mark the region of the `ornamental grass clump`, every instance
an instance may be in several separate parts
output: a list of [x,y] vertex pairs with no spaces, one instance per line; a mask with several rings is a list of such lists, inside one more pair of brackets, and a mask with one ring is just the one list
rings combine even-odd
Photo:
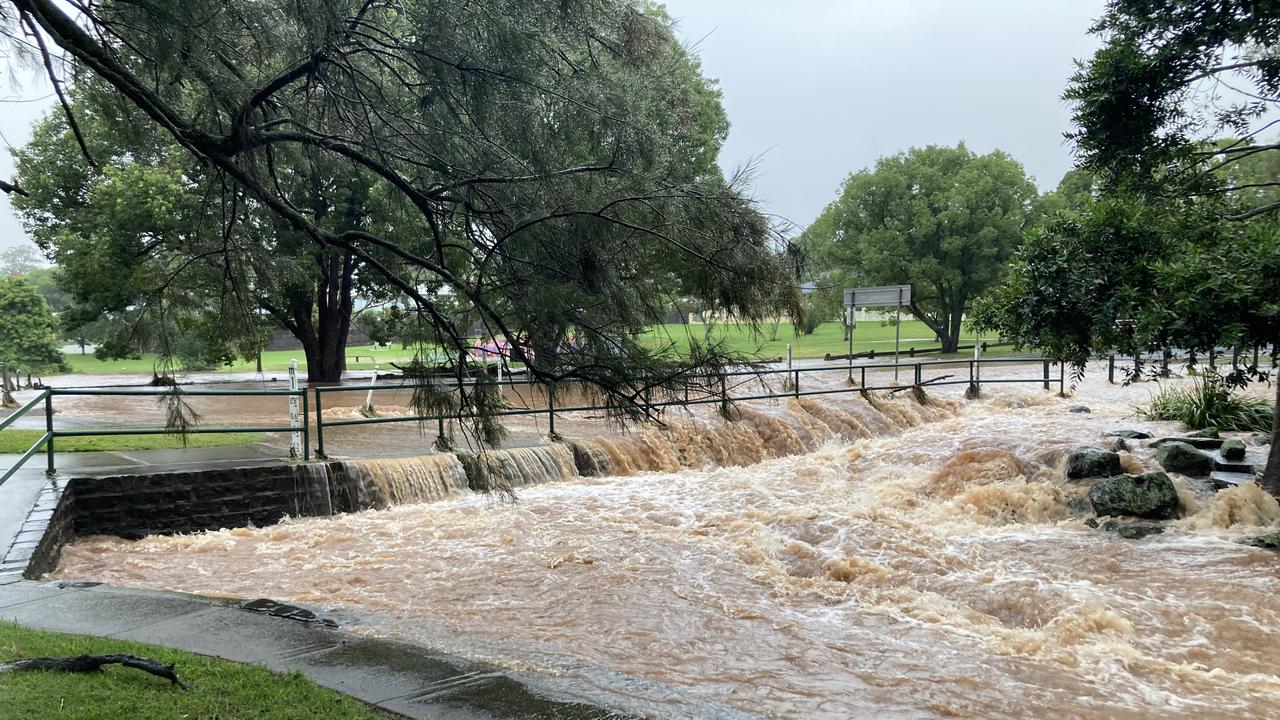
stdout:
[[1217,428],[1222,430],[1268,432],[1272,430],[1274,406],[1263,399],[1244,396],[1228,387],[1219,375],[1208,375],[1194,380],[1192,387],[1166,388],[1155,397],[1148,408],[1138,410],[1137,415],[1145,420],[1162,421],[1179,421],[1193,429]]

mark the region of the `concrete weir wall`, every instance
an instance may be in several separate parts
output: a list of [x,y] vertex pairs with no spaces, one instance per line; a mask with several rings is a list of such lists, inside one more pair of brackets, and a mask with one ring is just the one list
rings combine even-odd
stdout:
[[21,534],[27,539],[22,558],[11,562],[24,564],[23,576],[34,579],[56,567],[63,546],[78,536],[109,535],[130,538],[250,526],[267,527],[287,516],[325,516],[381,508],[400,503],[429,501],[472,489],[492,488],[495,475],[511,486],[532,484],[578,475],[595,475],[600,468],[579,466],[574,449],[555,445],[494,452],[488,464],[462,453],[384,460],[262,464],[186,471],[85,475],[51,481],[43,500],[31,512]]

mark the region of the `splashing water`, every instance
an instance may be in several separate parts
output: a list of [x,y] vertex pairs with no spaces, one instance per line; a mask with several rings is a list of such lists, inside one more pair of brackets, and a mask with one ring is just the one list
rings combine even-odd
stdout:
[[[1280,525],[1280,505],[1251,485],[1199,499],[1183,482],[1185,516],[1165,534],[1135,542],[1085,527],[1077,502],[1083,489],[1062,481],[1061,460],[1073,446],[1103,444],[1102,431],[1120,423],[1128,407],[1101,399],[1090,416],[1067,413],[1065,403],[1042,396],[1001,395],[968,405],[942,399],[925,408],[905,399],[792,400],[783,407],[742,407],[734,424],[698,417],[663,432],[651,430],[493,461],[517,483],[532,476],[549,483],[522,487],[518,504],[458,493],[455,473],[444,500],[324,519],[290,520],[273,527],[140,540],[89,537],[67,548],[55,576],[218,595],[263,596],[365,615],[368,632],[405,637],[500,665],[582,679],[602,695],[659,716],[691,716],[675,699],[645,696],[643,684],[615,681],[617,672],[666,684],[764,715],[800,718],[897,717],[1274,718],[1280,698],[1280,554],[1231,542],[1240,535]],[[1150,451],[1138,448],[1125,467],[1151,466]]]

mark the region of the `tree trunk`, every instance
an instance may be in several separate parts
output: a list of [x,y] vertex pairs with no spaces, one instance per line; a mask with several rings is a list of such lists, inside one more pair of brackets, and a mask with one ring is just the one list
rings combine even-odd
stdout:
[[1272,436],[1267,464],[1259,486],[1280,500],[1280,380],[1275,382],[1276,388],[1276,407],[1273,421]]

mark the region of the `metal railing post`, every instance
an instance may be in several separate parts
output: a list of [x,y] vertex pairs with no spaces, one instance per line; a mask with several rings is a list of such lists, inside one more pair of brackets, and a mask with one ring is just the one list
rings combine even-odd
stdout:
[[1115,355],[1111,354],[1108,359],[1108,384],[1115,384]]
[[799,397],[800,391],[800,376],[801,374],[799,369],[795,369],[794,374],[793,393],[795,397]]
[[1050,389],[1050,360],[1046,357],[1043,361],[1043,389],[1047,391]]
[[318,458],[323,459],[327,457],[325,452],[324,443],[324,426],[322,400],[322,393],[318,386],[314,391],[315,392],[316,432],[317,445],[316,452]]
[[915,386],[920,386],[922,379],[922,363],[915,363]]
[[46,453],[47,463],[46,474],[51,476],[56,474],[53,420],[53,407],[52,398],[53,394],[51,390],[45,390],[45,400],[46,432],[48,436],[46,443]]
[[555,412],[554,401],[555,393],[554,386],[548,386],[547,392],[547,396],[549,423],[549,435],[554,436],[556,432],[555,427]]

